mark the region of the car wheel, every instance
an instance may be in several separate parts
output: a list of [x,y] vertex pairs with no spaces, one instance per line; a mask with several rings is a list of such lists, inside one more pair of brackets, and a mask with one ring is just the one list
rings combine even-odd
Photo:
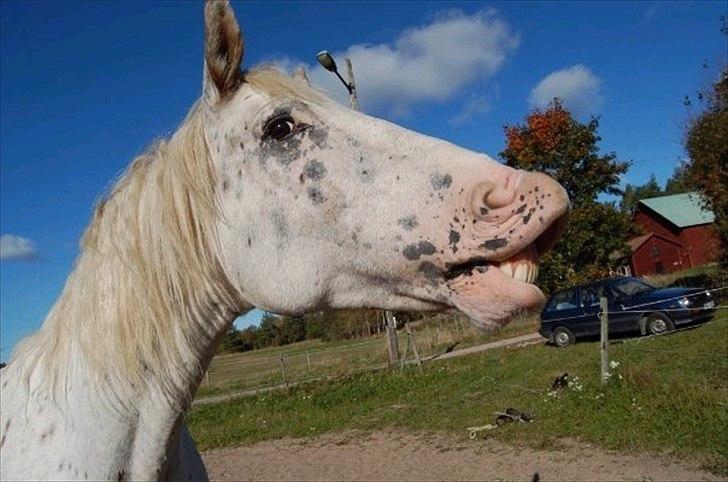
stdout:
[[553,330],[553,338],[554,344],[558,347],[565,347],[571,345],[575,343],[575,336],[571,330],[563,326],[559,326]]
[[648,335],[657,335],[665,333],[671,331],[675,329],[673,322],[665,315],[661,313],[652,313],[647,319],[646,327]]

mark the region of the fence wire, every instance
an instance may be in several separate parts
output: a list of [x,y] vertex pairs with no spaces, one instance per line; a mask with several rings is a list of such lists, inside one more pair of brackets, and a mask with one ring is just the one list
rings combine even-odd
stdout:
[[[298,349],[293,353],[270,353],[261,357],[246,353],[234,359],[221,358],[213,362],[206,375],[201,395],[218,393],[222,391],[237,392],[242,395],[261,393],[302,383],[331,379],[351,374],[382,369],[393,365],[381,362],[387,358],[384,336],[378,336],[374,339],[333,348],[315,347]],[[400,350],[404,349],[403,343],[416,343],[422,363],[433,360],[469,339],[479,338],[481,344],[496,340],[483,339],[460,315],[438,315],[436,319],[451,318],[452,323],[446,327],[431,320],[425,323],[407,341],[405,332],[400,335]],[[709,308],[700,307],[673,309],[648,309],[647,307],[655,304],[726,290],[727,286],[686,295],[627,307],[632,308],[641,307],[641,310],[609,311],[609,315],[631,313],[684,312],[713,310],[722,313],[727,312],[728,305],[720,305]],[[623,346],[627,343],[639,343],[643,340],[695,328],[689,325],[667,333],[628,339],[610,340],[610,344]],[[508,326],[527,326],[535,330],[538,325],[538,318],[531,318]],[[584,315],[547,320],[551,322],[582,318]],[[400,367],[416,363],[414,359],[401,359]],[[705,356],[716,358],[728,355],[705,353]],[[714,320],[713,322],[728,321],[728,319]],[[530,388],[513,386],[525,390]]]

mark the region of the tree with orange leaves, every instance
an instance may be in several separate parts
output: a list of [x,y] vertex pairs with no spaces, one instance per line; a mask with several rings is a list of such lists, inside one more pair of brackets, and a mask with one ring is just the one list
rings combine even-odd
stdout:
[[521,169],[546,172],[560,182],[566,190],[572,203],[571,221],[564,236],[555,249],[543,261],[539,283],[548,291],[607,275],[614,262],[609,256],[615,252],[627,252],[626,242],[633,233],[632,225],[628,216],[620,212],[613,203],[604,203],[597,201],[600,194],[621,195],[618,185],[620,178],[629,168],[629,163],[618,161],[615,153],[600,154],[598,144],[601,139],[597,132],[599,125],[598,118],[592,118],[586,123],[578,122],[557,98],[544,109],[536,109],[525,117],[523,124],[504,126],[507,144],[501,156],[509,166]]

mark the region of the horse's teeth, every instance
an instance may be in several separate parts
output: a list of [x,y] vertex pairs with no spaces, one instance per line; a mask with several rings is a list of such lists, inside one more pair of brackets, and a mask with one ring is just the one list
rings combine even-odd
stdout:
[[531,261],[521,261],[515,262],[503,261],[498,266],[501,272],[517,281],[529,283],[534,283],[538,275],[539,269],[538,264]]
[[520,263],[515,267],[513,278],[518,281],[526,282],[528,275],[528,265],[525,263]]

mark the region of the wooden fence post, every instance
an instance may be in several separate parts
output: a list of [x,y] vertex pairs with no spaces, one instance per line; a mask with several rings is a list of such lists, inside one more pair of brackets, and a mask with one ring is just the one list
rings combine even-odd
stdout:
[[408,346],[410,342],[412,345],[413,353],[414,353],[417,365],[421,367],[422,363],[419,354],[413,333],[411,331],[409,323],[405,324],[405,329],[408,336]]
[[384,313],[388,353],[388,358],[390,363],[396,363],[399,359],[399,352],[396,328],[396,320],[392,312],[385,310]]
[[286,389],[290,388],[289,387],[287,376],[286,368],[284,358],[281,353],[280,355],[279,353],[279,358],[281,366],[284,385],[285,385]]
[[603,294],[600,298],[600,327],[601,325],[600,334],[600,343],[601,365],[601,383],[606,384],[609,377],[608,344],[608,302],[606,296]]

